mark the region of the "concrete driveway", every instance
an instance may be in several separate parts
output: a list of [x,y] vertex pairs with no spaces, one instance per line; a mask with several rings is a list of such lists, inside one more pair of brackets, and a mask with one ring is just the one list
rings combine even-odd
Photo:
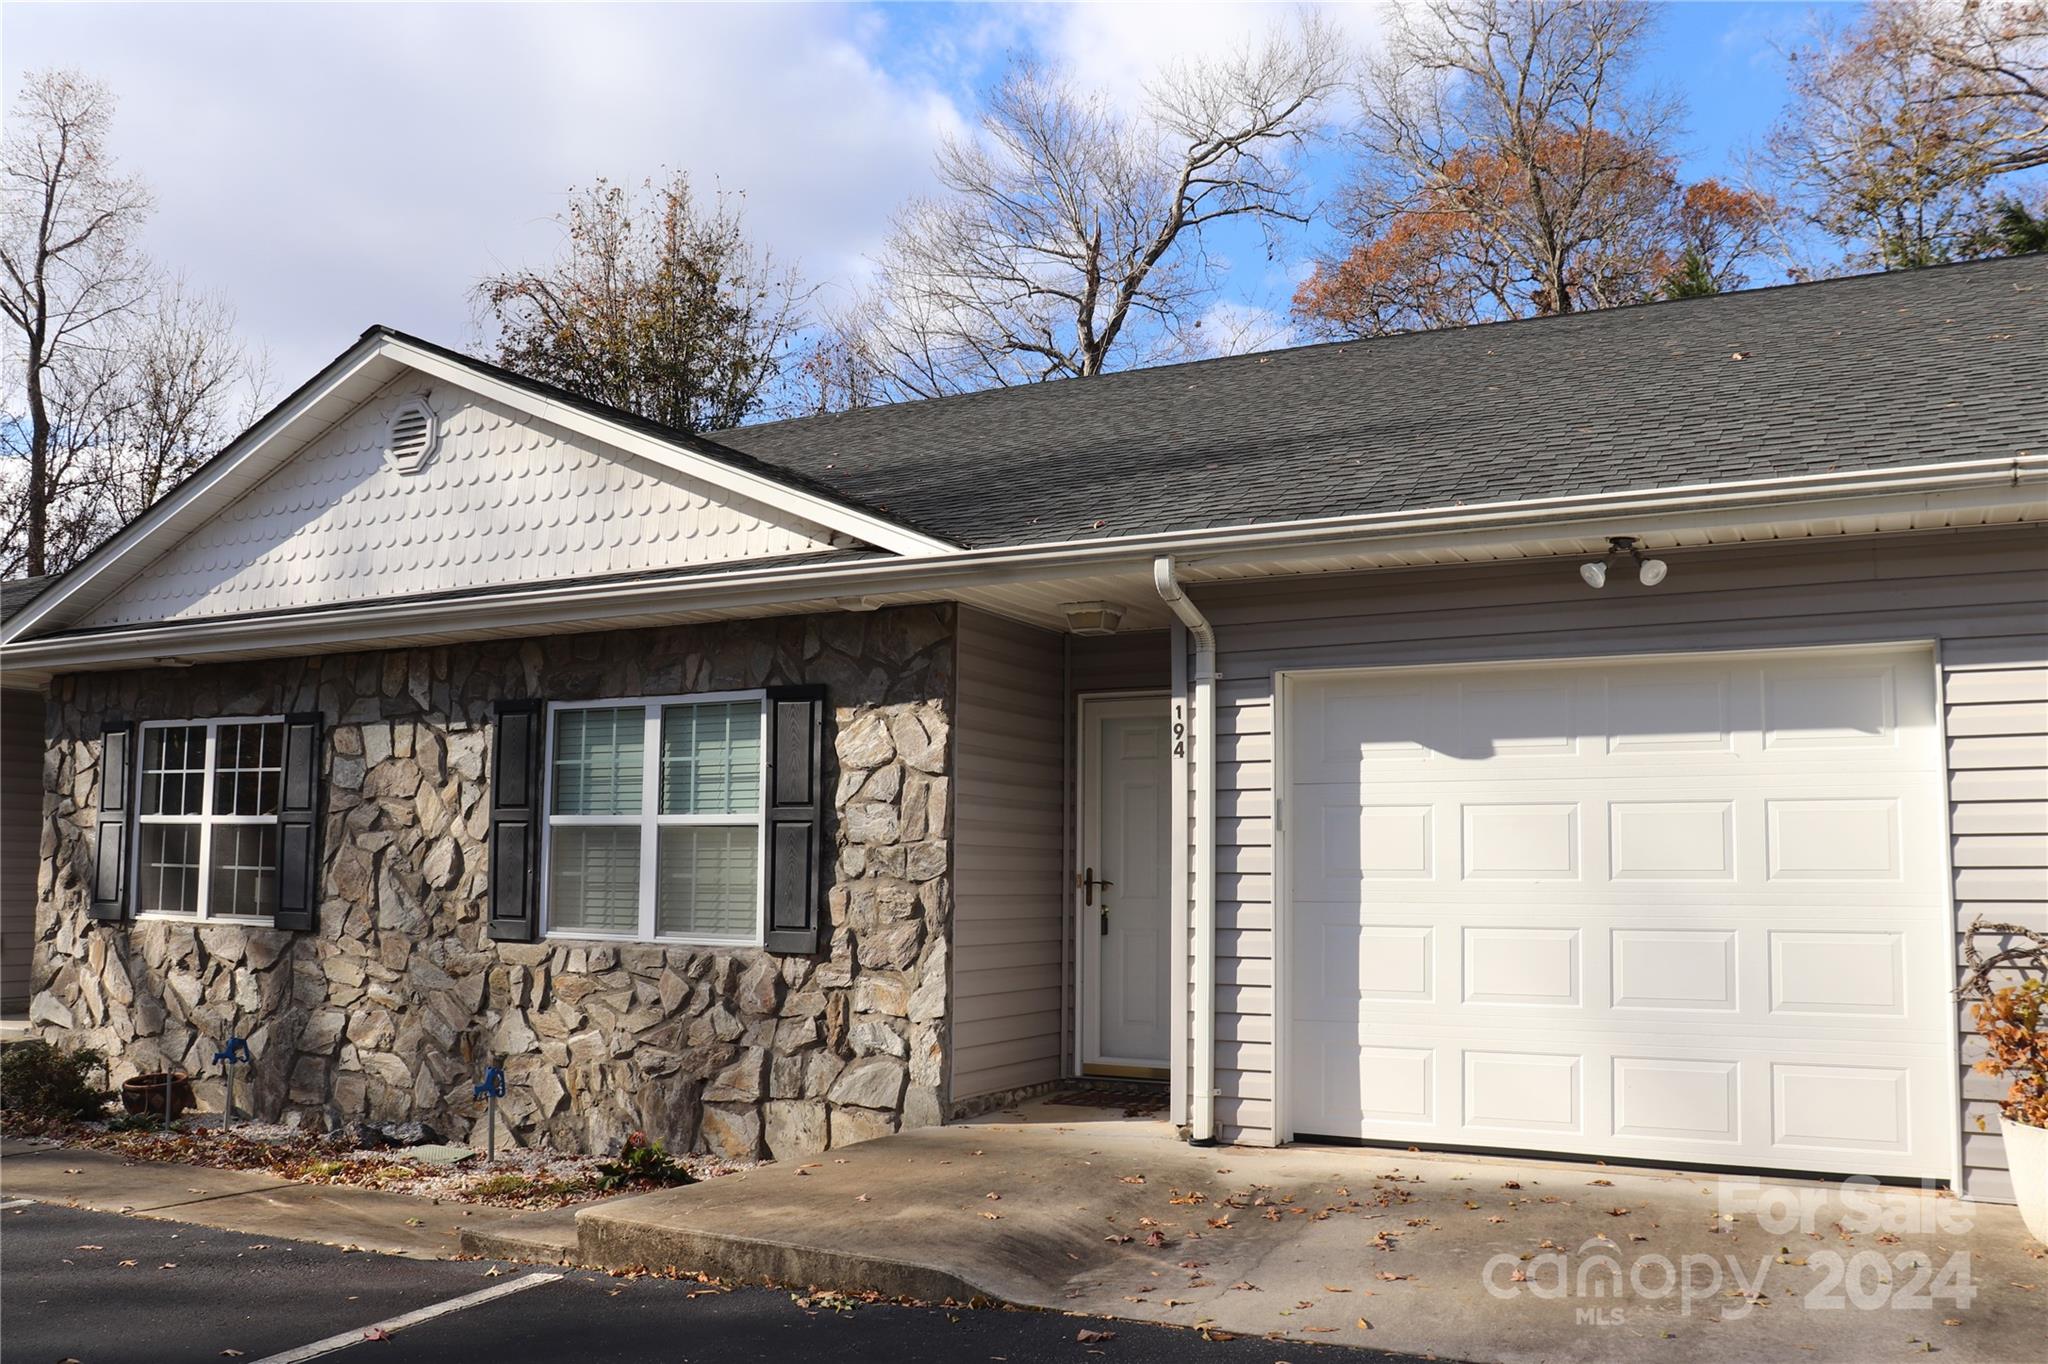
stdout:
[[977,1122],[911,1132],[833,1152],[801,1167],[770,1166],[689,1188],[609,1202],[579,1213],[580,1259],[612,1267],[675,1265],[730,1276],[933,1298],[982,1296],[1032,1306],[1459,1359],[1498,1361],[1675,1359],[1877,1361],[1941,1352],[1953,1360],[2036,1360],[2048,1319],[2048,1259],[2026,1237],[2015,1211],[1915,1191],[1819,1181],[1760,1181],[1670,1172],[1330,1148],[1189,1148],[1164,1123],[1042,1101]]

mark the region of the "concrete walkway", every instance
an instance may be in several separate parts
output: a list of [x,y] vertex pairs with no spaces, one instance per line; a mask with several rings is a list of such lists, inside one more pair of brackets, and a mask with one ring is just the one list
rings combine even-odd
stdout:
[[130,1162],[110,1153],[0,1139],[0,1201],[22,1198],[64,1206],[169,1219],[263,1237],[317,1242],[422,1259],[449,1258],[461,1253],[463,1231],[517,1220],[523,1215],[513,1210],[425,1199],[381,1191],[300,1183],[257,1171],[224,1170],[176,1163]]
[[1673,1359],[1883,1361],[1939,1351],[1953,1361],[2037,1359],[2048,1318],[2048,1262],[2026,1238],[2016,1212],[1923,1193],[1814,1182],[1771,1183],[1588,1166],[1321,1148],[1189,1148],[1165,1124],[1044,1102],[978,1123],[920,1130],[832,1152],[800,1167],[766,1166],[699,1185],[599,1204],[577,1213],[580,1259],[607,1268],[679,1266],[720,1276],[935,1298],[985,1297],[1025,1305],[1470,1360],[1508,1361]]

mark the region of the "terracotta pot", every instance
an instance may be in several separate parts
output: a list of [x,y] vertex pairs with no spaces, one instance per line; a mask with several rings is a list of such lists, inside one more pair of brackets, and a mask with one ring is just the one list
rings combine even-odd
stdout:
[[2048,1129],[2014,1122],[2000,1115],[2000,1124],[2009,1171],[2024,1224],[2036,1242],[2048,1244]]
[[188,1072],[145,1072],[122,1082],[120,1096],[124,1109],[131,1114],[146,1114],[160,1117],[166,1114],[166,1088],[169,1094],[169,1117],[174,1119],[197,1106]]

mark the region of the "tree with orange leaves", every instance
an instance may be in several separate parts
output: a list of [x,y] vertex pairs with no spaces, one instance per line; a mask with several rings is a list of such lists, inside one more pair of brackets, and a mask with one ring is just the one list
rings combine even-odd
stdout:
[[1668,143],[1679,113],[1674,102],[1633,89],[1628,78],[1653,21],[1648,7],[1626,0],[1425,0],[1396,9],[1385,55],[1367,64],[1360,94],[1360,170],[1341,206],[1342,248],[1318,262],[1295,296],[1296,320],[1326,335],[1362,335],[1578,310],[1739,286],[1774,210],[1766,197],[1708,182],[1682,184]]
[[1879,0],[1850,21],[1827,20],[1787,53],[1792,101],[1764,144],[1762,163],[1801,222],[1831,244],[1851,267],[1910,268],[1981,253],[2001,211],[1998,187],[2025,183],[2008,179],[2048,168],[2048,3],[2038,0]]

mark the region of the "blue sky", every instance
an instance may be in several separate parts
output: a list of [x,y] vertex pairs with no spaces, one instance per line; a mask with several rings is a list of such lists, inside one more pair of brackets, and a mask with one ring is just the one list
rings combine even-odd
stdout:
[[[745,195],[755,236],[830,292],[861,276],[902,197],[928,189],[933,148],[971,121],[975,96],[1013,51],[1069,65],[1081,80],[1131,92],[1134,74],[1239,38],[1287,13],[1274,5],[1209,5],[301,6],[9,5],[0,10],[0,73],[9,101],[25,70],[67,64],[109,81],[122,100],[115,153],[154,187],[159,206],[143,245],[163,263],[235,304],[247,337],[268,347],[280,388],[290,389],[375,321],[460,346],[476,339],[468,289],[482,272],[545,259],[558,240],[549,222],[568,186],[601,174],[634,182],[671,165]],[[1761,136],[1783,101],[1783,59],[1770,47],[1798,34],[1809,5],[1705,3],[1663,5],[1659,43],[1645,74],[1685,98],[1690,110],[1683,150],[1689,176],[1726,175],[1739,148]],[[1223,304],[1282,313],[1317,234],[1293,234],[1271,260],[1253,233],[1218,238]],[[1380,15],[1372,4],[1326,7],[1355,43],[1373,43]],[[1309,165],[1316,183],[1332,187],[1342,169],[1336,152],[1322,152]]]

